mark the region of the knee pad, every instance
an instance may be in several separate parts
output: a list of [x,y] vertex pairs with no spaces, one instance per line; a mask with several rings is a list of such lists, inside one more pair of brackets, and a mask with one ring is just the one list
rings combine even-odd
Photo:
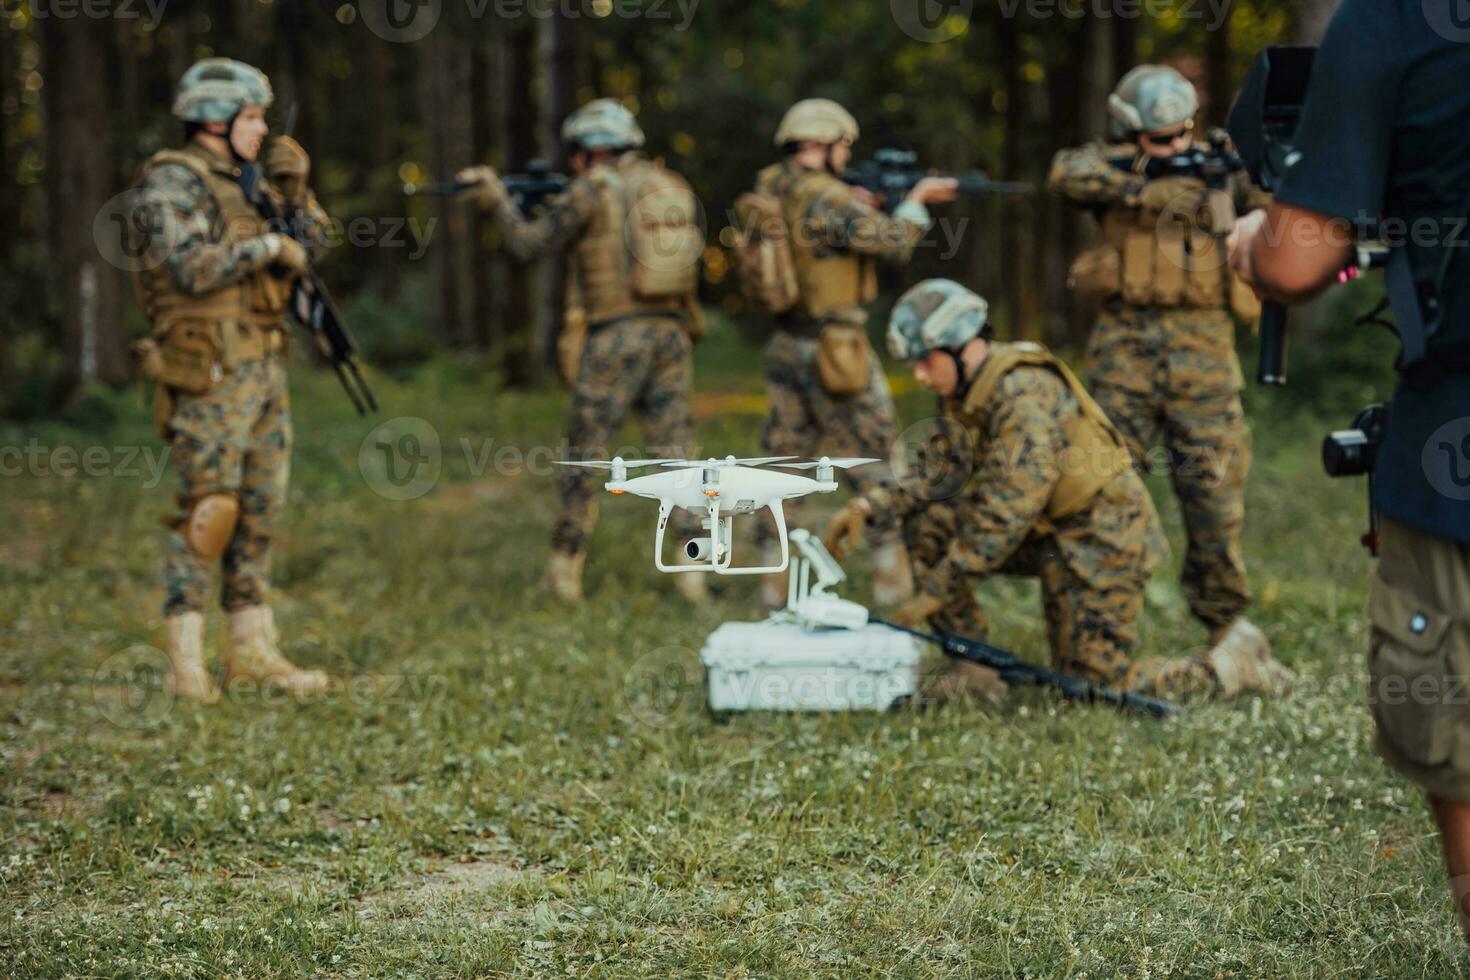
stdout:
[[212,493],[195,500],[184,522],[183,535],[188,546],[200,557],[214,559],[222,555],[232,537],[238,523],[239,501],[233,493]]

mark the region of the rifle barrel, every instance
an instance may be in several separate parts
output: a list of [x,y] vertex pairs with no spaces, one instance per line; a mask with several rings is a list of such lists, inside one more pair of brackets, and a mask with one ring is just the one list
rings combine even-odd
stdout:
[[1060,673],[1025,662],[1009,652],[983,641],[952,635],[937,635],[902,626],[878,617],[870,617],[869,621],[892,628],[938,646],[948,655],[994,669],[1007,684],[1022,683],[1055,688],[1066,698],[1086,702],[1104,703],[1145,713],[1157,718],[1169,717],[1177,712],[1177,707],[1169,702],[1134,693],[1106,688],[1077,676]]

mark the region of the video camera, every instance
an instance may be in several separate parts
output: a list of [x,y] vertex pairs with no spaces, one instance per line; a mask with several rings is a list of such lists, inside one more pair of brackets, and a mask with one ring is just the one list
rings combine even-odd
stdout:
[[1382,404],[1373,404],[1361,410],[1348,429],[1331,432],[1324,438],[1322,446],[1322,459],[1324,470],[1330,478],[1367,476],[1370,523],[1369,531],[1361,540],[1376,556],[1378,539],[1378,523],[1373,472],[1388,424],[1389,406]]
[[[1303,46],[1267,47],[1257,59],[1227,118],[1227,129],[1252,180],[1264,190],[1275,194],[1282,178],[1296,160],[1295,136],[1306,95],[1316,48]],[[1262,308],[1259,329],[1261,347],[1256,380],[1261,384],[1282,385],[1286,382],[1286,307],[1276,302],[1265,302]]]

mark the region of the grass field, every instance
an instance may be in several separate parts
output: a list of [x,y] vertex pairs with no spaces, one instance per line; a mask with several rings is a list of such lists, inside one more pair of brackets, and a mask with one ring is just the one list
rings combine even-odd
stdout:
[[[438,361],[400,382],[376,376],[385,410],[399,435],[438,436],[438,478],[397,490],[380,476],[369,423],[353,418],[330,375],[295,370],[297,447],[289,513],[277,550],[278,614],[290,656],[349,678],[343,693],[306,705],[246,692],[210,709],[172,703],[145,683],[161,671],[158,570],[171,473],[158,484],[129,446],[158,452],[136,392],[102,397],[69,424],[0,429],[0,446],[38,447],[20,473],[0,479],[0,773],[0,960],[7,975],[584,975],[1446,976],[1460,973],[1465,960],[1424,802],[1372,755],[1365,707],[1363,486],[1322,477],[1315,458],[1321,432],[1344,425],[1368,391],[1345,381],[1354,401],[1318,408],[1251,392],[1256,444],[1247,546],[1259,602],[1253,614],[1302,681],[1290,701],[1205,704],[1166,724],[1056,703],[1040,691],[1016,692],[1003,707],[882,715],[712,717],[704,708],[696,651],[720,621],[756,617],[753,582],[725,582],[707,608],[684,606],[648,562],[654,510],[640,501],[608,500],[593,545],[586,606],[568,613],[536,592],[555,500],[545,462],[559,442],[565,395],[497,393],[478,364]],[[701,445],[720,454],[754,450],[761,406],[756,356],[718,334],[699,350]],[[1195,652],[1204,644],[1178,593],[1176,560],[1150,585],[1140,653]],[[1001,640],[1030,658],[1042,657],[1035,586],[1001,581],[983,588]],[[100,447],[87,476],[66,476],[66,447]],[[1179,516],[1162,483],[1154,487],[1178,553]],[[909,392],[899,399],[906,421],[929,413],[927,399]],[[855,594],[866,594],[866,555],[858,556]]]

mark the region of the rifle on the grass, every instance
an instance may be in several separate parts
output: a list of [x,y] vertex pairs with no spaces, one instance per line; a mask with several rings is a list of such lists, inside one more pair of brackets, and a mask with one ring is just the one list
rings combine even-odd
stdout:
[[877,617],[870,617],[870,622],[881,624],[938,646],[946,655],[995,670],[1006,685],[1031,685],[1056,689],[1064,699],[1092,703],[1100,703],[1161,718],[1169,717],[1179,711],[1175,704],[1134,693],[1112,690],[1075,676],[1057,672],[1022,661],[1007,651],[985,642],[951,634],[936,635],[901,626]]

